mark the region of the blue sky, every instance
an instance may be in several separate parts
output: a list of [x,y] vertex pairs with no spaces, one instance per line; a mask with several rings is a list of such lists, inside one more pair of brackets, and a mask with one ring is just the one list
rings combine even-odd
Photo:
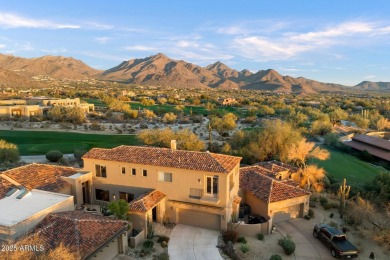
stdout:
[[237,70],[248,69],[254,72],[263,69],[273,68],[284,75],[299,76],[326,82],[354,85],[364,80],[377,81],[390,81],[390,0],[369,1],[359,0],[319,0],[253,1],[249,0],[235,1],[182,1],[112,1],[86,0],[48,1],[36,0],[32,1],[0,0],[0,53],[24,57],[37,57],[45,55],[58,55],[76,58],[97,69],[108,69],[117,65],[124,60],[146,57],[161,52],[174,59],[181,59],[203,66],[220,61]]

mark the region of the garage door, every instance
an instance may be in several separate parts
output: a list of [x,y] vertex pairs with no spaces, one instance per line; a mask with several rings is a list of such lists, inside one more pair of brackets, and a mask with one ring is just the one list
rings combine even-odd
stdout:
[[291,206],[279,211],[275,212],[273,218],[273,223],[277,223],[285,221],[290,219],[293,218],[299,217],[300,215],[301,204],[299,204],[297,205]]
[[221,216],[219,215],[207,213],[191,210],[183,209],[179,209],[179,219],[178,223],[193,226],[205,228],[209,229],[220,230],[221,222]]

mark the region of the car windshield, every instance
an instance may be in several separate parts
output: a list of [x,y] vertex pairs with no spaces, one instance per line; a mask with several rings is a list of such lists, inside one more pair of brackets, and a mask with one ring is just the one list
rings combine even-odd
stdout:
[[344,236],[335,236],[333,239],[333,240],[338,241],[345,241],[346,239],[346,237]]

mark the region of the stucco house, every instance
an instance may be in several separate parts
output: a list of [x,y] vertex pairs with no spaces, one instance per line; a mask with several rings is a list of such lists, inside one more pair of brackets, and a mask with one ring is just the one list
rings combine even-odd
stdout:
[[113,259],[116,255],[126,253],[128,245],[127,236],[127,221],[119,220],[105,217],[81,211],[70,211],[66,212],[49,214],[36,226],[32,232],[21,240],[18,244],[23,244],[23,240],[29,240],[30,236],[38,237],[37,238],[46,251],[52,249],[62,244],[75,254],[78,259],[91,259],[102,260]]
[[30,241],[32,234],[39,235],[40,243],[43,243],[44,248],[53,248],[62,243],[73,251],[79,259],[111,259],[127,250],[127,231],[128,225],[127,221],[117,220],[78,210],[74,211],[77,206],[89,202],[91,173],[74,168],[41,164],[30,164],[1,172],[0,177],[0,209],[5,209],[0,211],[0,244],[9,243],[23,245],[23,241]]
[[45,114],[51,107],[55,106],[74,107],[78,107],[82,109],[86,114],[94,110],[94,105],[87,103],[82,103],[79,98],[69,98],[61,99],[57,98],[37,97],[31,97],[33,98],[20,99],[16,99],[0,100],[0,116],[12,117],[24,117],[41,116]]
[[93,193],[91,197],[94,203],[108,202],[117,199],[123,199],[129,202],[131,218],[136,229],[145,229],[147,219],[161,223],[165,222],[178,223],[220,230],[226,229],[233,212],[238,212],[237,196],[239,185],[239,171],[240,157],[231,156],[206,152],[197,152],[180,150],[176,150],[176,144],[173,140],[171,149],[165,148],[130,146],[121,146],[110,149],[94,148],[83,156],[85,170],[92,172]]
[[250,207],[252,214],[257,214],[268,220],[268,231],[269,233],[273,225],[291,218],[302,217],[308,213],[309,207],[310,192],[309,192],[298,187],[296,183],[288,178],[282,178],[280,174],[284,174],[289,171],[275,163],[275,170],[267,169],[267,167],[271,167],[272,163],[267,163],[265,167],[257,165],[240,168],[240,188],[242,192],[243,202],[247,203]]

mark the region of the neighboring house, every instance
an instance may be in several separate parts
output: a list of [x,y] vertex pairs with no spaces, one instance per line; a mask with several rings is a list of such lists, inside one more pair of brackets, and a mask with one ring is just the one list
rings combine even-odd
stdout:
[[28,232],[33,228],[48,214],[54,212],[58,212],[74,210],[73,196],[38,190],[34,189],[30,191],[22,188],[19,189],[15,188],[9,191],[5,196],[0,198],[0,241],[6,241],[11,242],[16,240],[20,237]]
[[111,149],[94,148],[83,156],[84,166],[87,171],[93,172],[93,198],[95,203],[107,202],[117,199],[123,199],[130,203],[130,211],[135,229],[145,229],[148,217],[150,221],[180,223],[219,230],[227,228],[227,224],[231,219],[232,213],[237,213],[239,205],[235,199],[238,191],[239,181],[239,165],[241,158],[237,157],[206,152],[196,152],[180,150],[176,150],[174,141],[171,149],[164,148],[129,146],[121,146]]
[[[278,171],[273,171],[259,165],[244,167],[240,169],[240,189],[243,193],[243,201],[249,205],[250,207],[251,214],[257,214],[268,220],[268,233],[274,224],[287,220],[291,218],[302,217],[308,213],[309,207],[310,192],[304,190],[298,187],[296,183],[289,179],[278,179]],[[272,163],[269,164],[265,163],[269,167]],[[281,165],[275,165],[276,168]]]
[[219,101],[223,106],[227,106],[236,104],[238,102],[234,99],[236,98],[222,98],[224,99],[219,99]]
[[359,134],[357,134],[352,137],[352,140],[343,142],[346,145],[360,151],[366,151],[370,154],[374,156],[387,162],[390,162],[390,141],[385,139],[375,137],[367,135]]
[[85,187],[89,187],[89,179],[91,179],[91,174],[75,168],[40,164],[30,164],[2,172],[0,175],[0,209],[8,209],[5,211],[0,211],[0,240],[8,240],[12,241],[29,231],[47,215],[53,212],[58,212],[74,210],[76,204],[82,204],[85,196],[90,193]]
[[22,239],[18,244],[23,244],[23,239],[28,240],[30,236],[38,237],[39,243],[47,250],[52,249],[62,244],[76,255],[77,259],[91,259],[102,260],[113,259],[116,255],[126,253],[128,245],[127,236],[127,229],[128,225],[127,221],[114,219],[80,211],[71,211],[67,212],[57,213],[50,214],[43,219],[30,234]]
[[42,164],[37,164],[33,163],[5,171],[0,174],[0,178],[6,179],[15,184],[15,186],[20,186],[24,187],[28,190],[36,189],[46,191],[65,194],[74,196],[75,204],[79,206],[86,203],[90,203],[90,199],[92,175],[91,173],[76,168]]
[[55,98],[37,97],[32,97],[34,98],[20,99],[0,100],[0,116],[17,117],[23,117],[40,116],[46,113],[51,107],[55,106],[76,107],[80,107],[84,112],[88,113],[94,110],[94,105],[86,103],[81,103],[79,98],[69,99],[70,98],[62,99]]

